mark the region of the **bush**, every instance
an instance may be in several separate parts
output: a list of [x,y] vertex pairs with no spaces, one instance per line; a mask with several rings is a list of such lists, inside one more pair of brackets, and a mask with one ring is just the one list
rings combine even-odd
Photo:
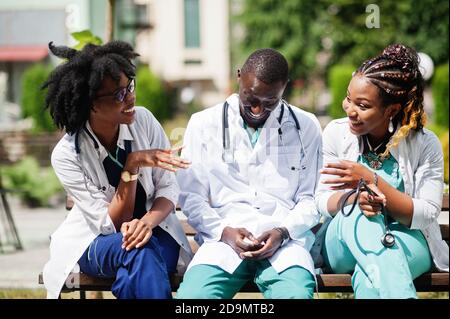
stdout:
[[348,65],[338,65],[331,67],[329,71],[328,84],[332,98],[331,104],[328,109],[328,115],[333,118],[338,118],[345,117],[346,115],[342,108],[342,102],[346,95],[347,89],[353,73],[355,71],[355,67]]
[[449,184],[449,131],[446,132],[440,136],[440,139],[443,150],[444,158],[444,179],[445,183]]
[[447,63],[436,68],[435,74],[432,83],[432,91],[435,108],[434,109],[434,123],[444,126],[448,129],[449,127],[449,122],[448,118],[449,114],[449,64]]
[[49,199],[63,190],[63,189],[52,168],[51,167],[43,168],[39,167],[38,161],[32,157],[25,157],[23,160],[9,167],[5,167],[2,171],[4,177],[5,187],[10,189],[17,190],[19,195],[24,202],[26,204],[31,207],[48,206]]
[[162,81],[154,74],[151,71],[147,66],[143,65],[137,68],[136,83],[136,105],[143,106],[150,110],[157,119],[161,122],[171,117],[173,113],[174,109],[175,96],[174,92],[165,87]]
[[439,125],[433,123],[433,124],[426,125],[426,128],[434,132],[436,135],[440,140],[442,146],[444,158],[444,179],[445,183],[449,183],[449,132],[448,128],[443,126]]
[[24,118],[31,117],[33,120],[33,130],[36,132],[52,132],[56,130],[49,112],[45,108],[45,100],[46,90],[41,90],[42,85],[48,77],[48,76],[51,71],[51,67],[43,64],[35,64],[24,72],[22,80],[22,96],[21,100],[22,110],[22,115]]

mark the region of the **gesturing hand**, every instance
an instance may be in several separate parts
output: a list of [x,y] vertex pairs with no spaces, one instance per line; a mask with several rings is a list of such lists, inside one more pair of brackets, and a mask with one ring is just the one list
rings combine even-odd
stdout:
[[221,240],[222,241],[230,246],[239,254],[260,248],[261,246],[260,242],[245,228],[233,228],[228,226],[223,229]]
[[338,184],[336,185],[331,185],[330,189],[334,190],[351,189],[355,189],[357,186],[360,179],[369,180],[372,178],[372,174],[370,170],[363,165],[358,163],[346,160],[342,160],[336,163],[329,163],[325,164],[324,168],[320,170],[320,174],[325,174],[337,176],[334,178],[327,179],[321,182],[327,184]]
[[120,230],[123,236],[123,241],[122,248],[128,251],[134,248],[139,248],[146,244],[150,239],[152,235],[152,228],[145,222],[139,219],[133,219],[131,222],[123,222]]
[[142,150],[133,152],[129,154],[126,165],[134,167],[158,167],[172,172],[176,172],[180,168],[184,169],[189,167],[190,162],[177,156],[182,147],[171,149],[160,149]]

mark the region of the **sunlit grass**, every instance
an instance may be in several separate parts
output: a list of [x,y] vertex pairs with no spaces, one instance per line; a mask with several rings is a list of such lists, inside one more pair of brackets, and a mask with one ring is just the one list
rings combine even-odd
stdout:
[[[46,293],[45,289],[0,289],[0,299],[46,299]],[[319,293],[319,297],[315,292],[314,299],[353,299],[353,293]],[[418,295],[419,299],[449,299],[449,292],[419,292]],[[111,292],[86,292],[86,299],[115,299]],[[263,295],[260,293],[238,293],[234,299],[263,299]],[[62,299],[79,299],[79,292],[62,293]]]

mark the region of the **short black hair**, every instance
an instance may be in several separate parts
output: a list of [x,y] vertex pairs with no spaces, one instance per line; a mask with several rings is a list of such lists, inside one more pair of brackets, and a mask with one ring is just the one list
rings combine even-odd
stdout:
[[135,77],[135,66],[131,60],[139,55],[135,53],[131,45],[122,41],[112,41],[103,45],[86,44],[83,49],[79,51],[66,46],[54,46],[52,42],[49,43],[49,50],[56,56],[67,60],[58,66],[51,72],[47,81],[43,84],[42,88],[48,88],[45,105],[49,110],[55,124],[59,129],[65,129],[67,133],[72,134],[76,133],[84,124],[88,120],[93,101],[97,92],[99,89],[105,76],[109,76],[119,84],[121,72],[130,78]]
[[267,84],[272,84],[280,81],[284,83],[288,82],[288,62],[282,54],[276,50],[271,48],[263,48],[255,51],[248,57],[243,66],[241,70],[242,74],[250,73],[254,73],[257,79]]

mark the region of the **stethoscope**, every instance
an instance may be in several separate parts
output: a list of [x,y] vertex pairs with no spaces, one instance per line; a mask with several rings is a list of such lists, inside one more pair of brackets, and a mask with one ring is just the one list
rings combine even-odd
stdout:
[[[228,111],[229,105],[226,100],[223,105],[222,116],[222,141],[223,147],[222,158],[224,162],[229,163],[233,162],[233,153],[231,149],[230,142],[229,128],[228,117]],[[300,125],[297,117],[292,109],[283,99],[282,102],[280,114],[277,120],[279,121],[280,127],[278,130],[278,134],[281,140],[283,134],[281,124],[285,109],[285,103],[295,123],[295,126],[298,133],[301,148],[300,163],[302,163],[305,156],[306,158],[306,152],[303,144]],[[302,170],[306,169],[306,165],[302,164],[301,167]],[[293,166],[292,166],[290,170],[299,170]]]
[[[367,186],[366,182],[362,178],[358,183],[357,188],[349,192],[345,197],[342,203],[341,212],[344,217],[348,217],[353,211],[358,201],[359,195],[364,190],[368,192],[372,196],[376,196],[377,194]],[[388,225],[387,217],[387,213],[384,205],[382,205],[382,212],[384,219],[384,233],[381,238],[381,242],[386,248],[392,247],[395,243],[395,237],[391,232]],[[354,193],[356,197],[350,210],[346,214],[344,208],[349,198]]]
[[[87,183],[87,174],[83,162],[81,158],[81,151],[79,143],[79,136],[82,130],[89,136],[93,143],[99,159],[100,155],[99,144],[91,133],[86,127],[87,126],[83,126],[83,128],[79,130],[75,133],[75,142],[74,140],[76,155],[77,153],[77,159],[81,166],[84,182],[84,183],[86,190],[89,190]],[[106,186],[96,186],[99,191],[105,192],[107,188]],[[104,197],[96,197],[91,193],[93,192],[89,192],[92,198],[96,199],[100,199]]]

